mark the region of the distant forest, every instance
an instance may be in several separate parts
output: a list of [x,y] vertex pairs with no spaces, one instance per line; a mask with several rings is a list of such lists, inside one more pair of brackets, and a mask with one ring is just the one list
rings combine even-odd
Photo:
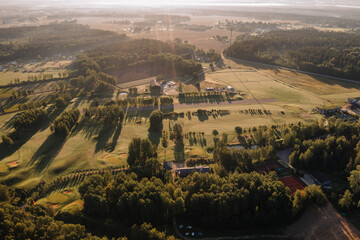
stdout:
[[98,72],[101,71],[114,76],[119,76],[133,70],[136,71],[146,71],[150,77],[159,74],[168,74],[174,71],[180,76],[191,75],[202,70],[202,65],[192,60],[195,53],[195,47],[187,44],[172,42],[165,42],[147,39],[141,39],[137,40],[122,41],[106,45],[89,51],[79,56],[73,65],[79,75],[83,75],[86,74],[87,69],[93,70]]
[[57,54],[75,54],[74,51],[84,50],[112,41],[126,39],[126,35],[119,35],[113,32],[93,29],[85,25],[76,24],[76,21],[64,22],[47,24],[49,25],[5,28],[0,28],[0,61],[9,61],[21,58],[25,58],[48,57]]
[[360,34],[354,33],[332,32],[319,31],[314,29],[303,29],[299,30],[279,30],[270,32],[260,36],[249,36],[237,39],[232,46],[224,51],[225,55],[238,58],[280,65],[306,71],[353,79],[359,79],[360,75]]

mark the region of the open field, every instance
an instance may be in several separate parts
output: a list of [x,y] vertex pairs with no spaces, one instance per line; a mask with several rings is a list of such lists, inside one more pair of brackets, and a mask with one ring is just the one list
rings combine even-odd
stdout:
[[[229,114],[221,115],[212,115],[204,117],[193,116],[163,121],[164,131],[171,131],[172,125],[178,121],[183,127],[183,133],[193,132],[200,133],[204,132],[204,136],[191,144],[188,139],[185,139],[185,153],[187,157],[199,156],[204,157],[212,157],[207,153],[206,148],[214,145],[212,130],[216,129],[221,133],[228,133],[230,142],[235,140],[234,126],[240,126],[245,129],[261,125],[285,124],[312,121],[322,117],[311,112],[311,108],[328,103],[324,95],[317,95],[312,92],[286,84],[272,76],[265,75],[262,73],[270,70],[258,69],[240,65],[232,68],[206,74],[204,84],[201,88],[206,88],[210,84],[217,86],[225,86],[230,85],[240,92],[244,99],[233,102],[180,104],[176,99],[172,109],[163,110],[187,113],[188,112],[195,112],[199,109],[210,110],[227,110]],[[59,143],[52,136],[48,127],[36,133],[15,152],[1,160],[2,171],[7,174],[0,176],[1,180],[11,185],[24,186],[35,185],[39,179],[49,180],[77,169],[102,168],[109,166],[121,166],[126,165],[126,156],[128,145],[133,137],[149,138],[156,144],[160,143],[161,134],[154,134],[148,131],[149,127],[148,118],[152,110],[139,109],[127,112],[123,126],[78,126],[75,132],[63,142]],[[159,146],[158,151],[160,161],[168,161],[173,160],[173,150],[171,145],[166,150]],[[90,102],[86,100],[77,99],[67,107],[66,111],[75,107],[79,109],[89,106]],[[246,111],[252,109],[264,109],[271,112],[271,117],[264,114],[251,114]],[[115,145],[115,150],[109,155],[104,149],[107,144]],[[18,166],[8,171],[5,167],[7,163],[16,161]],[[0,121],[5,123],[10,120],[12,115],[3,115]],[[190,82],[188,88],[185,83],[183,88],[189,91],[196,91]],[[349,86],[345,86],[339,83],[339,87],[353,91]],[[329,85],[329,90],[323,90],[331,94],[333,86]],[[345,101],[347,95],[343,94],[338,96]],[[1,132],[5,133],[11,129],[1,128]],[[328,84],[324,83],[322,87],[326,88]],[[274,99],[266,102],[265,99]],[[254,98],[258,99],[261,105]]]
[[[214,49],[220,52],[229,46],[229,43],[224,43],[213,39],[213,37],[217,35],[230,37],[230,31],[216,28],[204,31],[194,31],[183,29],[171,29],[167,30],[167,28],[159,26],[152,27],[150,31],[138,33],[132,33],[125,30],[129,28],[134,27],[134,25],[114,24],[107,24],[106,22],[110,20],[120,21],[123,20],[129,20],[133,22],[139,22],[144,20],[141,18],[124,19],[120,18],[115,19],[101,18],[79,18],[78,23],[88,24],[92,28],[112,31],[126,34],[132,38],[143,38],[154,39],[163,41],[172,40],[176,38],[180,38],[185,41],[186,39],[189,44],[195,45],[197,47],[205,50]],[[192,16],[191,21],[185,23],[190,25],[192,24],[212,26],[220,20],[224,21],[225,17],[220,16],[217,18],[206,16]],[[239,32],[233,32],[233,39],[242,34],[244,34]],[[239,20],[244,18],[230,17],[225,18],[228,19],[235,20]]]
[[[323,117],[312,112],[314,107],[331,104],[341,104],[349,97],[360,95],[359,87],[355,84],[326,79],[319,79],[303,74],[297,74],[290,71],[265,68],[253,65],[231,62],[232,69],[218,69],[214,72],[207,72],[200,82],[200,90],[204,92],[207,87],[220,88],[231,86],[235,89],[235,96],[232,100],[210,101],[183,104],[175,97],[173,106],[161,109],[165,112],[173,112],[184,113],[184,117],[163,120],[163,131],[170,132],[174,123],[178,122],[182,125],[184,134],[195,132],[196,136],[191,142],[188,137],[184,139],[185,144],[184,151],[187,159],[202,157],[212,159],[212,154],[207,150],[214,146],[213,129],[219,130],[220,135],[227,132],[230,143],[238,142],[234,129],[236,125],[246,129],[264,125],[276,125],[315,121]],[[30,188],[37,185],[41,180],[49,182],[58,177],[66,175],[75,170],[103,168],[113,166],[127,166],[127,153],[129,143],[133,137],[148,138],[157,145],[158,158],[160,162],[174,160],[174,147],[171,142],[165,150],[161,145],[161,133],[154,133],[149,131],[149,117],[152,111],[151,107],[127,110],[122,126],[105,126],[101,124],[81,123],[65,141],[60,141],[52,136],[48,123],[35,133],[15,151],[0,160],[0,181],[8,185],[13,186]],[[81,204],[77,202],[78,196],[70,197],[63,193],[58,192],[39,200],[38,204],[45,207],[52,213]],[[37,83],[33,87],[36,91],[22,100],[25,102],[35,101],[45,97],[54,87],[52,83]],[[84,98],[76,98],[68,106],[51,117],[52,120],[63,111],[78,108],[81,112],[84,107],[89,107],[92,100]],[[119,87],[125,89],[131,86],[137,86],[142,96],[151,96],[143,90],[148,88],[148,82],[153,78],[148,78],[137,81],[120,84]],[[11,131],[11,119],[15,113],[0,116],[0,134],[5,134]],[[198,109],[210,111],[215,110],[224,110],[226,114],[213,114],[205,116],[194,115]],[[194,82],[182,83],[183,92],[198,92]],[[12,89],[1,89],[0,94],[5,98],[11,94]],[[253,110],[269,111],[270,115],[251,112]],[[108,145],[115,146],[111,154],[105,150]],[[99,98],[100,103],[110,98]],[[19,104],[12,104],[11,107],[15,109]]]
[[0,85],[5,85],[9,84],[14,83],[14,79],[20,79],[20,81],[27,81],[29,76],[33,76],[41,74],[53,74],[53,76],[57,78],[59,76],[57,75],[59,71],[53,70],[48,70],[40,73],[32,73],[18,72],[10,71],[4,72],[0,72]]
[[[181,38],[182,40],[186,40],[191,44],[206,51],[210,49],[214,49],[220,52],[229,46],[229,43],[224,43],[213,39],[213,36],[219,35],[222,36],[228,36],[230,39],[230,32],[226,30],[217,29],[213,29],[204,31],[193,31],[182,29],[166,30],[160,29],[156,29],[149,32],[145,32],[137,34],[129,34],[130,37],[135,38],[146,38],[159,40],[164,41],[173,40],[176,38]],[[242,34],[237,32],[233,32],[233,38],[234,38]]]
[[[223,70],[221,75],[217,76],[217,72],[210,76],[217,80],[231,84],[233,83],[244,89],[244,83],[256,97],[264,97],[264,94],[271,94],[271,96],[278,96],[279,100],[286,102],[292,102],[305,107],[308,106],[319,106],[335,104],[340,106],[344,104],[348,97],[355,97],[360,95],[360,84],[342,81],[340,81],[330,78],[315,76],[303,73],[294,72],[274,67],[266,67],[253,63],[246,62],[239,60],[235,62],[227,59],[226,63],[230,62],[234,73],[232,77],[228,72],[232,72],[229,70]],[[220,76],[223,74],[227,74],[229,76]],[[259,86],[254,86],[257,82]]]
[[82,208],[83,202],[80,200],[78,200],[80,196],[76,189],[66,189],[60,192],[54,192],[43,198],[37,201],[35,204],[41,206],[46,209],[50,214],[55,215],[53,214],[59,211],[65,211],[70,210],[75,207],[77,207]]
[[312,206],[304,212],[298,221],[289,226],[285,232],[286,236],[291,236],[297,239],[301,239],[308,240],[312,239],[325,240],[329,239],[340,240],[353,240],[358,239],[360,234],[358,229],[357,229],[338,213],[330,203],[327,203],[327,205],[321,208],[315,205]]

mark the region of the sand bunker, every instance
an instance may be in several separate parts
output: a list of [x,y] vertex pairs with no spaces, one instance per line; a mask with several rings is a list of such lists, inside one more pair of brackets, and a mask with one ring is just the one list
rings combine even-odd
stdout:
[[7,166],[10,168],[15,168],[19,166],[19,163],[17,161],[14,161],[7,163]]

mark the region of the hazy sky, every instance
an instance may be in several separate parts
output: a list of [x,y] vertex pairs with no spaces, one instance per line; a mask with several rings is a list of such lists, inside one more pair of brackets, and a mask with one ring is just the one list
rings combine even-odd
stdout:
[[252,6],[254,7],[259,6],[328,6],[359,7],[360,7],[360,0],[69,0],[0,0],[0,5],[15,5],[20,4],[36,6],[54,6],[58,5],[73,6],[97,7],[126,6],[147,6],[151,7],[166,6],[182,6],[186,5],[193,6]]

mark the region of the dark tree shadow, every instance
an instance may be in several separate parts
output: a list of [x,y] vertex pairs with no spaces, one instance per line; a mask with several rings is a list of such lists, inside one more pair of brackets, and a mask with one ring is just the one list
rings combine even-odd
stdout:
[[83,99],[84,98],[79,97],[78,98],[75,103],[73,107],[71,108],[76,109],[78,107]]
[[117,144],[117,142],[121,133],[122,129],[122,125],[120,122],[113,136],[111,145],[112,145],[113,148],[115,148]]
[[[49,127],[51,121],[53,121],[56,117],[60,115],[63,110],[64,109],[57,109],[53,111],[52,108],[47,110],[51,113],[50,114],[47,121],[44,122],[38,126],[35,127],[26,132],[19,133],[15,132],[13,132],[10,136],[14,142],[14,145],[10,146],[2,142],[0,145],[0,160],[6,158],[4,157],[10,156],[15,152],[18,150],[37,133],[40,131],[43,131]],[[12,127],[12,121],[11,124],[7,127]],[[15,115],[12,119],[13,120],[15,119]]]
[[99,133],[102,128],[102,124],[93,124],[89,121],[91,120],[83,119],[82,119],[78,126],[72,131],[72,136],[74,136],[78,134],[78,133],[82,131],[83,134],[86,139],[89,139],[96,135],[99,135]]
[[170,105],[161,105],[160,107],[160,111],[164,113],[166,113],[173,112],[174,110],[174,105],[172,104]]
[[106,147],[109,140],[113,134],[116,127],[116,124],[111,124],[113,125],[103,125],[103,126],[99,133],[97,138],[95,139],[96,143],[95,149],[95,153],[97,153],[102,150]]
[[175,161],[180,162],[185,160],[185,157],[184,144],[177,144],[179,145],[175,145],[174,150],[174,155]]
[[27,102],[28,102],[29,99],[26,97],[22,97],[24,98],[18,98],[11,100],[12,99],[7,100],[3,106],[3,108],[4,110],[9,109],[15,105],[17,104],[21,105],[19,104],[23,104]]
[[65,108],[58,109],[53,105],[47,109],[48,117],[48,121],[46,123],[41,126],[40,131],[43,131],[49,127],[51,122],[52,122],[63,112]]
[[205,138],[202,138],[202,142],[201,140],[203,146],[207,146],[207,142]]
[[160,142],[160,140],[162,136],[162,131],[153,131],[150,129],[147,131],[149,132],[148,135],[149,140],[155,145],[158,146]]
[[66,141],[66,137],[64,136],[59,136],[55,134],[51,134],[43,143],[34,154],[30,161],[27,165],[31,165],[35,164],[35,171],[36,173],[40,173],[50,165],[54,159],[58,154],[62,148]]

